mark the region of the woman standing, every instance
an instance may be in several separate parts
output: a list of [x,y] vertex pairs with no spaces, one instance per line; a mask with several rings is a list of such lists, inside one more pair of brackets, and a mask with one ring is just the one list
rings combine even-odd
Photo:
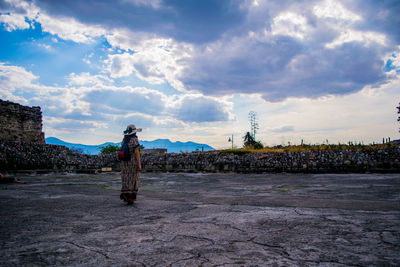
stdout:
[[121,170],[122,186],[120,198],[129,204],[133,204],[136,199],[140,178],[141,164],[140,159],[139,146],[139,142],[136,133],[143,130],[139,128],[137,129],[135,125],[132,124],[127,126],[126,130],[124,132],[124,136],[122,144],[127,144],[129,148],[129,152],[131,156],[130,160],[121,162]]

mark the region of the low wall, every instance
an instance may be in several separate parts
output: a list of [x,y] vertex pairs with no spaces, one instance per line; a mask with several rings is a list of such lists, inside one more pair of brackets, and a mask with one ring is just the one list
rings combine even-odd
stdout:
[[100,169],[105,166],[113,167],[114,169],[119,168],[119,163],[117,160],[116,155],[111,154],[105,155],[94,155],[80,154],[73,151],[64,146],[43,144],[19,142],[17,141],[0,141],[0,170],[4,171],[23,170],[42,170],[65,171],[69,171],[73,172],[78,171]]
[[[311,172],[321,173],[328,172],[332,173],[347,172],[400,172],[400,145],[394,145],[389,148],[380,149],[329,151],[319,151],[275,153],[249,153],[240,155],[223,153],[218,151],[206,152],[159,154],[145,154],[141,156],[143,171],[196,172]],[[119,171],[121,166],[116,153],[104,155],[89,155],[76,153],[63,146],[9,141],[0,141],[0,171],[45,170],[75,172],[93,172],[104,167],[110,167],[114,170]],[[263,159],[258,158],[263,155]]]
[[[187,154],[148,155],[142,158],[142,166],[146,171],[195,172],[199,171],[206,172],[238,172],[251,173],[274,172],[305,172],[328,173],[357,172],[400,172],[400,145],[392,148],[364,150],[328,151],[321,151],[274,153],[250,153],[239,155],[225,153],[216,151],[210,152],[195,152]],[[262,156],[263,159],[258,159]]]

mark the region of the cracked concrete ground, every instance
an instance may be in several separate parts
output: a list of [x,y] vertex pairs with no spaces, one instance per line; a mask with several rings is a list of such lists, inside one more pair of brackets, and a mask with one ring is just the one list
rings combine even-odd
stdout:
[[119,198],[120,178],[118,173],[94,175],[49,175],[20,177],[29,184],[0,185],[1,218],[0,223],[0,266],[400,266],[400,174],[323,174],[319,175],[303,174],[207,174],[143,173],[138,200],[133,206],[124,205]]

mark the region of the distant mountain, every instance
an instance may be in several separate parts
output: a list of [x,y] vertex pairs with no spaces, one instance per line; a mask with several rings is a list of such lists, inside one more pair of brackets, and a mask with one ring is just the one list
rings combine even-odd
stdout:
[[[153,141],[144,141],[140,140],[140,144],[144,146],[145,149],[162,148],[167,149],[167,153],[175,153],[189,151],[187,152],[192,152],[197,150],[202,151],[206,151],[215,150],[214,148],[206,144],[201,144],[189,141],[190,142],[182,142],[178,141],[176,142],[172,142],[168,139],[157,139]],[[90,154],[99,154],[102,147],[109,145],[120,145],[120,143],[116,143],[108,142],[103,144],[97,145],[88,145],[72,143],[69,143],[54,137],[49,137],[45,139],[47,144],[60,145],[65,146],[73,150],[77,150],[81,153]]]
[[145,149],[158,148],[162,148],[167,149],[168,154],[169,153],[173,153],[184,152],[187,150],[188,152],[192,152],[197,150],[202,151],[206,151],[215,150],[214,148],[206,144],[201,144],[189,141],[190,142],[182,142],[178,141],[176,142],[172,142],[168,139],[157,139],[153,141],[140,141],[140,142],[144,147]]
[[109,142],[99,145],[88,145],[72,143],[66,142],[57,138],[53,137],[49,137],[45,139],[46,143],[47,144],[60,145],[65,146],[72,150],[75,150],[81,153],[88,154],[93,154],[91,155],[99,154],[100,152],[101,147],[103,147],[111,144],[112,145],[120,145],[120,143],[113,143]]

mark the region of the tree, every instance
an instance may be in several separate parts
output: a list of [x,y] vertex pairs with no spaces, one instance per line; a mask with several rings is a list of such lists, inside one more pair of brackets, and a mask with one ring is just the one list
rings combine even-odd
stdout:
[[110,145],[112,144],[105,146],[100,148],[100,152],[102,155],[107,154],[113,153],[118,151],[120,150],[120,146],[116,145]]
[[244,142],[244,146],[247,147],[252,146],[255,142],[255,141],[253,137],[250,133],[251,132],[247,132],[243,138]]
[[262,149],[264,147],[262,143],[259,141],[254,140],[254,139],[251,133],[249,132],[247,132],[243,138],[244,142],[244,147],[249,148],[258,149]]

